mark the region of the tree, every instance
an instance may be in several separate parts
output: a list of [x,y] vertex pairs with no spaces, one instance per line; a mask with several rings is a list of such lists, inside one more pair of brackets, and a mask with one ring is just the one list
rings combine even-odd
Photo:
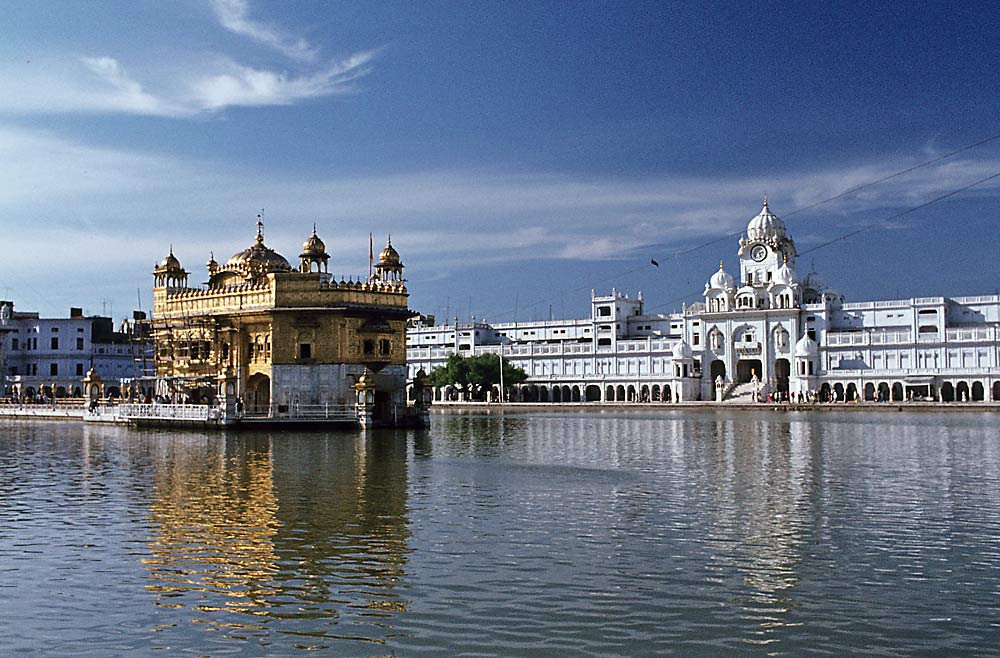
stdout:
[[[436,387],[453,386],[465,395],[466,399],[483,399],[487,391],[500,382],[500,358],[493,354],[482,354],[471,357],[463,357],[457,354],[451,354],[445,365],[434,368],[429,374],[429,382]],[[502,358],[504,387],[513,386],[522,383],[528,378],[524,370],[511,364],[507,359]]]

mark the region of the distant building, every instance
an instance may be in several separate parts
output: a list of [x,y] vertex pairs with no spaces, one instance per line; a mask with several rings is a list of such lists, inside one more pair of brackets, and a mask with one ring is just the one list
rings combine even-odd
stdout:
[[236,400],[247,416],[276,417],[301,409],[319,410],[355,404],[359,384],[371,388],[374,423],[390,423],[405,405],[406,355],[405,346],[408,294],[403,278],[403,263],[390,241],[382,251],[370,277],[336,281],[328,272],[329,253],[314,229],[304,244],[297,268],[265,244],[260,221],[254,243],[221,265],[211,258],[207,265],[208,282],[203,286],[190,286],[189,275],[172,252],[154,269],[154,323],[156,354],[156,388],[148,393],[177,402],[222,402],[231,406]]
[[68,318],[41,318],[39,313],[16,311],[12,301],[0,301],[0,367],[3,371],[3,395],[31,399],[46,398],[83,397],[82,380],[91,369],[105,381],[105,393],[113,397],[121,396],[121,380],[143,375],[143,362],[152,363],[152,354],[148,341],[144,313],[137,312],[132,321],[125,321],[116,332],[110,317],[84,316],[81,308],[71,308]]
[[[410,376],[444,363],[449,354],[501,353],[530,375],[526,382],[506,394],[509,399],[527,401],[634,401],[737,400],[813,396],[830,400],[902,400],[914,398],[947,401],[1000,401],[1000,297],[993,295],[965,297],[934,297],[849,303],[814,272],[799,278],[794,271],[796,248],[783,223],[770,209],[765,198],[763,208],[750,221],[738,244],[739,278],[726,273],[722,263],[706,284],[702,301],[671,314],[646,313],[641,292],[633,299],[614,290],[605,297],[592,292],[589,319],[522,323],[459,323],[455,325],[416,324],[407,337]],[[437,400],[457,396],[448,389],[436,391]]]

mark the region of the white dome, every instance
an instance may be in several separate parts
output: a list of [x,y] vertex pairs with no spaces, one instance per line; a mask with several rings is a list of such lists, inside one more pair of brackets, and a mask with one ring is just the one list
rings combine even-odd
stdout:
[[774,282],[777,284],[791,285],[795,279],[795,274],[793,269],[785,262],[775,273],[774,278]]
[[818,344],[807,335],[805,335],[796,343],[795,350],[795,357],[815,357],[818,353]]
[[683,339],[675,345],[673,349],[673,358],[678,360],[683,359],[687,359],[692,357],[692,352],[691,348],[686,341]]
[[722,289],[729,289],[733,287],[734,283],[734,278],[724,270],[722,261],[720,261],[719,270],[710,277],[709,288]]
[[757,241],[776,240],[784,238],[786,233],[786,228],[782,220],[772,213],[769,208],[765,197],[762,209],[749,223],[747,227],[747,236],[750,241]]

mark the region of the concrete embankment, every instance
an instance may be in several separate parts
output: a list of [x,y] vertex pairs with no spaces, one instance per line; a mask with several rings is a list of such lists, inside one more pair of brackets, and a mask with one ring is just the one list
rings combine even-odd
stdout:
[[11,419],[58,420],[83,420],[85,408],[81,405],[3,405],[0,408],[0,419],[7,418]]

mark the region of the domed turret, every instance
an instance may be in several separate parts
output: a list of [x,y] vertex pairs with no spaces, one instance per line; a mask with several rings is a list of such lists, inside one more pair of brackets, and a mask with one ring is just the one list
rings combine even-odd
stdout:
[[315,271],[326,272],[329,258],[324,242],[317,235],[315,222],[312,234],[303,244],[303,250],[300,256],[300,271],[305,272],[312,272],[315,265]]
[[818,355],[818,346],[816,342],[807,335],[805,335],[795,344],[795,356],[802,358],[812,358]]
[[173,271],[182,269],[179,260],[174,255],[171,246],[168,254],[163,261],[159,264],[158,269],[170,271]]
[[719,270],[713,274],[710,280],[709,285],[710,288],[721,289],[731,289],[734,285],[734,278],[724,270],[722,261],[720,259]]
[[774,276],[774,282],[777,284],[790,285],[794,284],[795,276],[794,270],[787,264],[787,257],[782,265],[782,266],[777,269]]
[[387,244],[380,253],[378,262],[375,266],[375,278],[382,281],[394,281],[403,282],[402,271],[404,267],[401,261],[399,253],[395,250],[391,243],[391,235],[387,240]]
[[179,260],[174,256],[171,245],[168,255],[159,263],[154,267],[154,283],[155,287],[186,287],[188,274],[182,267]]
[[219,266],[217,262],[214,258],[214,253],[210,251],[210,258],[206,265],[208,271],[210,276],[214,275],[218,272]]
[[673,359],[678,360],[690,359],[692,356],[692,350],[690,346],[684,339],[675,344],[672,351]]
[[232,256],[228,260],[211,279],[210,285],[226,285],[259,279],[270,273],[293,271],[290,265],[283,256],[265,245],[262,232],[263,222],[258,219],[256,240],[252,246]]
[[782,220],[772,213],[768,206],[767,200],[765,196],[761,211],[753,218],[750,221],[747,227],[747,238],[751,241],[777,241],[785,238],[786,232],[786,228]]

